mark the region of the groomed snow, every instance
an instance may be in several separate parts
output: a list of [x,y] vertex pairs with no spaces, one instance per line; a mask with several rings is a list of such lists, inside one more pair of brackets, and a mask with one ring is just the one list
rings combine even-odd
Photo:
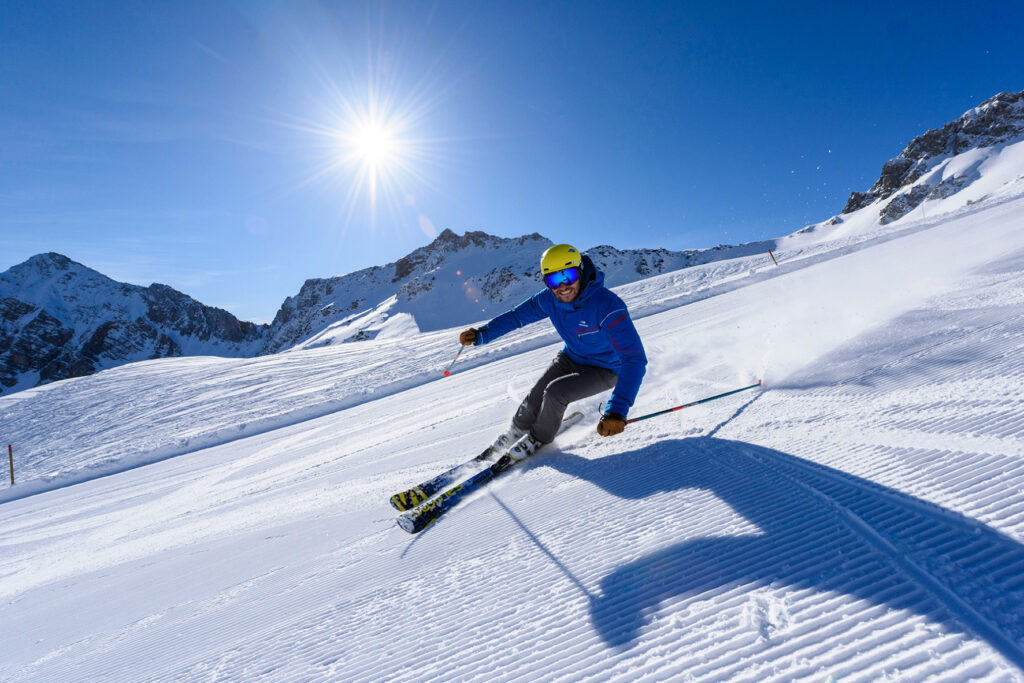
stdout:
[[1023,199],[1005,196],[929,220],[922,216],[828,242],[811,233],[785,243],[778,269],[765,256],[725,262],[648,279],[620,289],[634,312],[651,361],[634,416],[764,380],[766,388],[632,425],[620,436],[602,440],[594,434],[599,400],[582,402],[585,421],[415,538],[395,527],[389,495],[472,456],[505,425],[520,398],[559,347],[544,322],[463,356],[450,379],[440,374],[455,355],[454,330],[298,351],[249,360],[198,358],[145,362],[0,398],[0,414],[27,482],[8,490],[0,510],[0,680],[401,680],[1024,681],[1024,264]]

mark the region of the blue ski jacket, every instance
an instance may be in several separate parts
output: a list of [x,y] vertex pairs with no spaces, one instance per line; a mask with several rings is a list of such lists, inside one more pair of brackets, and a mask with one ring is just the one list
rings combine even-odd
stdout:
[[646,370],[647,358],[641,341],[624,303],[616,294],[604,287],[604,275],[594,265],[590,258],[584,254],[582,279],[584,284],[578,297],[570,303],[559,302],[551,290],[547,288],[507,312],[496,317],[478,330],[477,344],[485,344],[513,330],[548,317],[565,343],[564,351],[574,362],[612,369],[619,378],[604,412],[614,412],[626,416],[635,399]]

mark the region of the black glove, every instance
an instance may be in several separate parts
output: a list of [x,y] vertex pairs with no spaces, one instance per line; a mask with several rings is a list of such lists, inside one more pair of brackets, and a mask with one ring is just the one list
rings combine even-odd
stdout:
[[600,435],[605,437],[619,434],[624,431],[626,424],[626,418],[618,413],[612,412],[608,412],[602,416],[597,426],[597,431]]
[[459,340],[463,346],[476,345],[478,340],[478,330],[474,328],[470,328],[460,333]]

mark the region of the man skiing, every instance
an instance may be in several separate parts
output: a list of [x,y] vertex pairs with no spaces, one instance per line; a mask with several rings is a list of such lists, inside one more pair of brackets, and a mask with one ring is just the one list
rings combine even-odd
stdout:
[[569,403],[615,387],[597,427],[600,436],[611,436],[624,431],[628,411],[635,399],[645,372],[647,360],[641,341],[623,301],[604,286],[604,274],[596,268],[590,258],[568,244],[559,244],[546,249],[541,258],[541,271],[547,288],[509,311],[491,320],[479,329],[470,328],[461,333],[459,339],[464,346],[485,344],[513,330],[549,317],[565,344],[519,407],[513,418],[511,427],[494,442],[492,449],[499,454],[507,449],[514,460],[521,460],[554,438]]

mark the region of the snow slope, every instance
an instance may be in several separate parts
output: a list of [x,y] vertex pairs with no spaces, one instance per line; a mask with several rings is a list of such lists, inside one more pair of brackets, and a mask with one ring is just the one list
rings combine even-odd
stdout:
[[907,221],[825,243],[812,234],[783,245],[779,269],[761,257],[679,271],[623,287],[651,360],[634,416],[765,379],[768,388],[632,425],[620,437],[595,437],[598,400],[581,402],[588,419],[416,538],[397,529],[386,497],[472,455],[498,431],[559,345],[542,323],[463,356],[450,379],[439,376],[454,354],[453,331],[307,350],[248,360],[196,358],[141,363],[0,398],[3,433],[13,433],[29,483],[12,488],[0,508],[0,680],[26,680],[749,680],[1024,680],[1024,337],[1024,199],[1004,196],[939,219]]

